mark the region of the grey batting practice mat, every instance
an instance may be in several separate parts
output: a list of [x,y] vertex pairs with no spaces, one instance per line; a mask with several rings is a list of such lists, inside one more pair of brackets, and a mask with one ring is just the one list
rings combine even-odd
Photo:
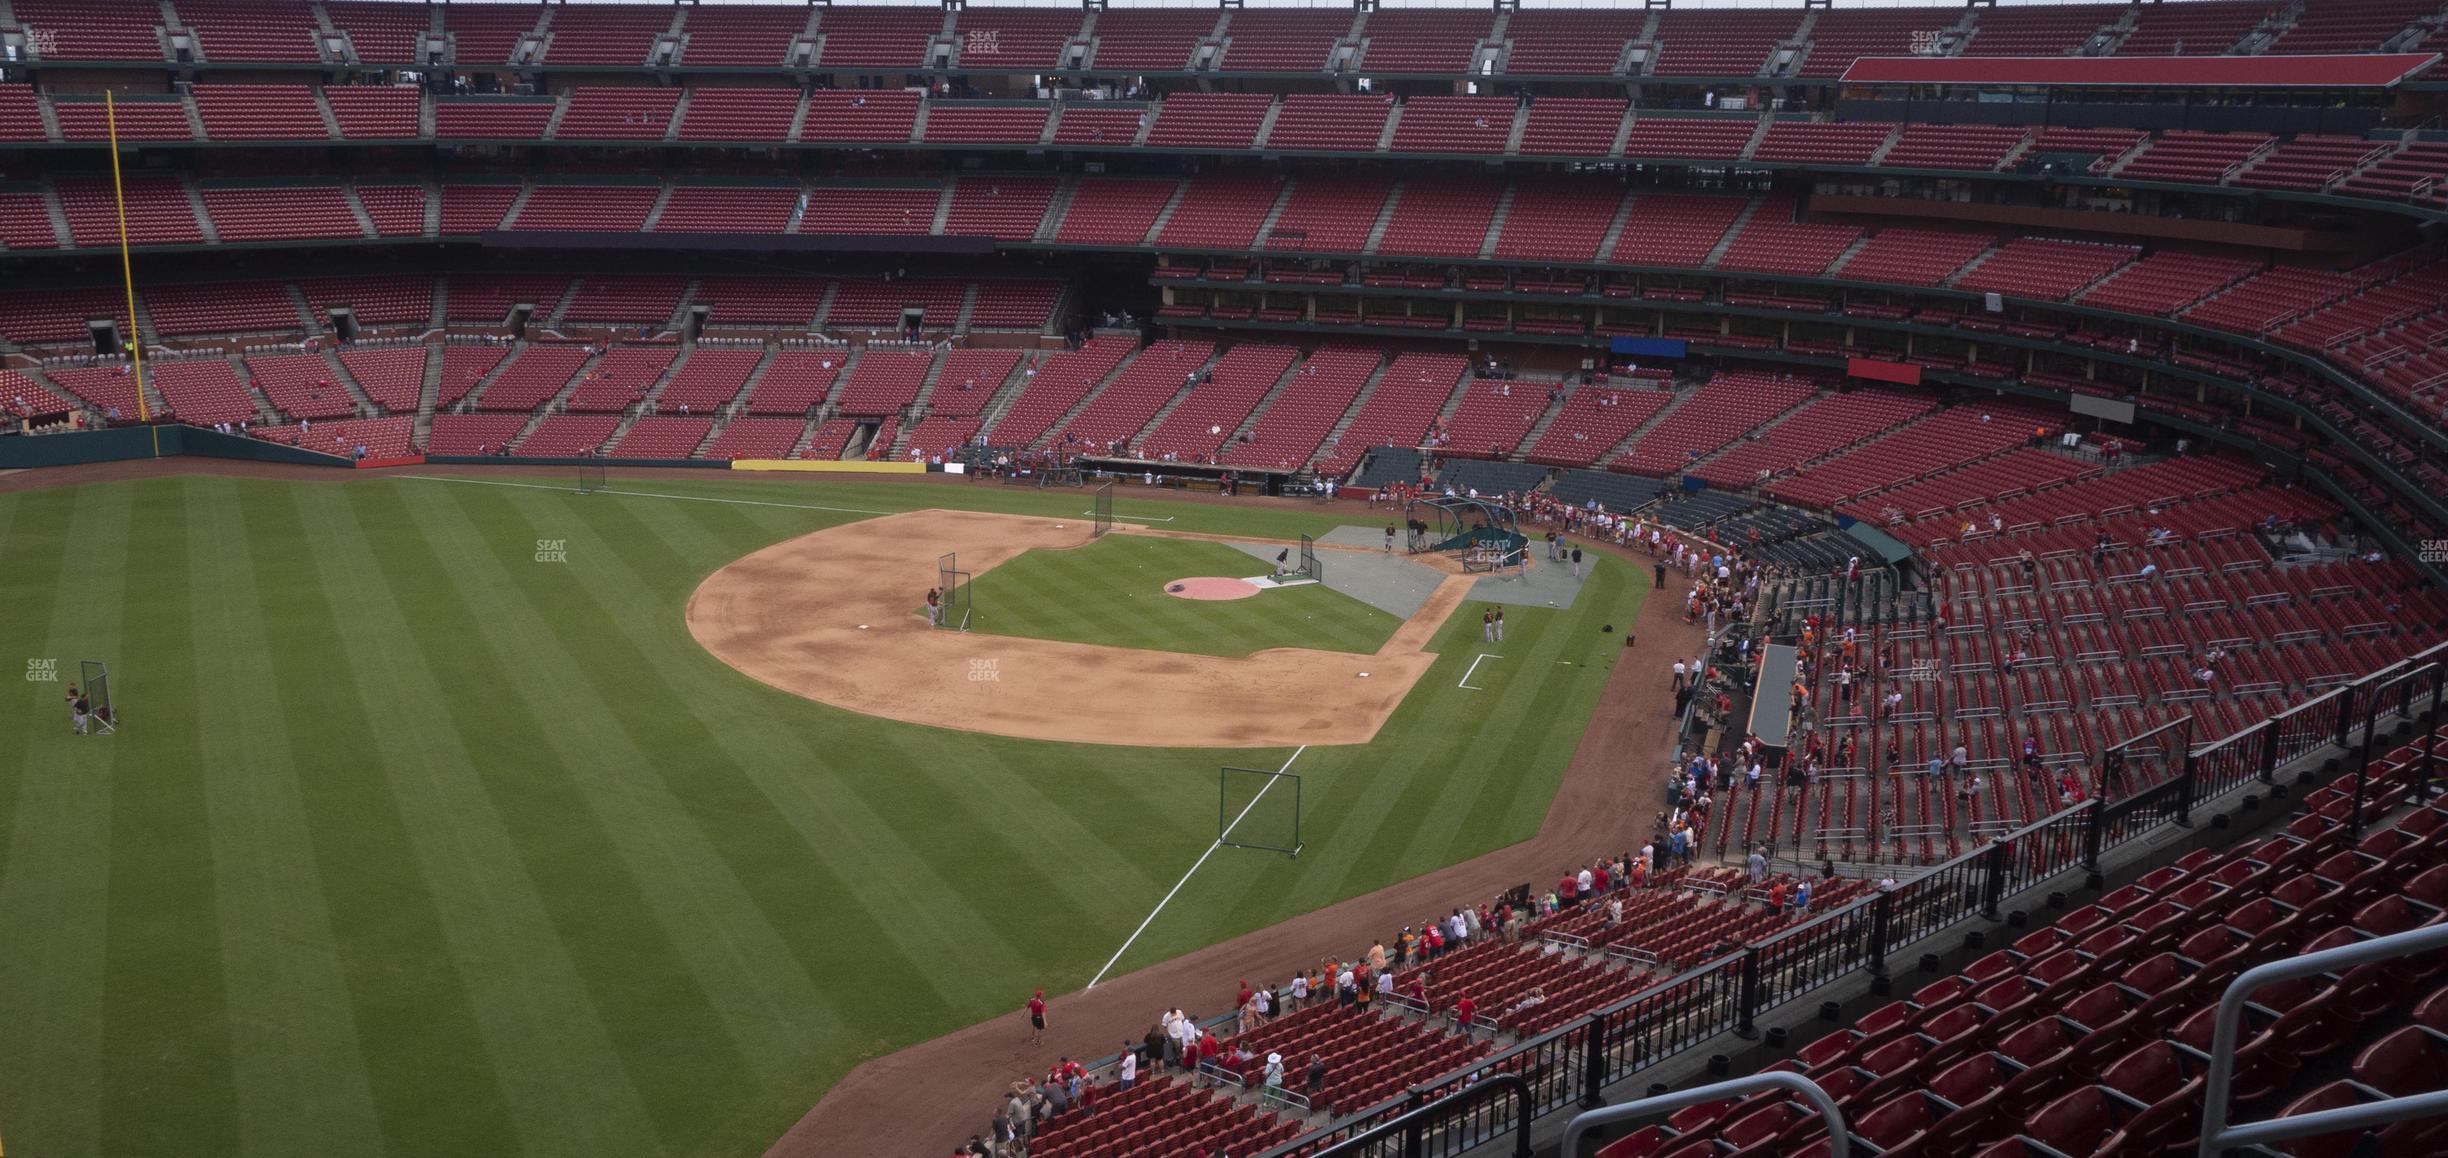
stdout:
[[[1483,576],[1476,581],[1469,597],[1473,601],[1523,606],[1569,608],[1577,597],[1584,578],[1575,578],[1570,562],[1548,563],[1543,529],[1534,527],[1524,530],[1533,537],[1528,547],[1530,564],[1526,575],[1512,570]],[[1339,526],[1317,539],[1320,544],[1354,547],[1379,553],[1373,557],[1383,560],[1384,526]],[[1330,577],[1337,566],[1350,566],[1344,560],[1368,557],[1339,551],[1326,558]],[[1585,547],[1583,577],[1596,565],[1596,552]],[[1399,535],[1394,558],[1403,558]]]
[[[1423,606],[1444,577],[1435,569],[1415,562],[1402,554],[1341,552],[1321,553],[1325,572],[1324,585],[1406,620]],[[1286,550],[1286,544],[1232,543],[1233,547],[1263,561],[1271,569],[1278,554]],[[1293,558],[1296,563],[1299,549],[1293,546]],[[1331,535],[1321,542],[1333,542]],[[1377,545],[1382,546],[1382,531]]]

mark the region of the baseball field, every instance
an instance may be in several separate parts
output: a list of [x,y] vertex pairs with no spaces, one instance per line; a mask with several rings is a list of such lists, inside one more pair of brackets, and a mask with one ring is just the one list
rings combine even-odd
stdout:
[[[1164,501],[1123,493],[1125,532],[1088,544],[1085,492],[910,483],[708,479],[677,473],[581,497],[557,474],[298,482],[196,475],[0,493],[0,659],[26,676],[1,713],[0,945],[0,1147],[14,1156],[759,1154],[854,1064],[1014,1010],[1033,988],[1065,994],[1111,966],[1116,976],[1529,837],[1539,826],[1621,643],[1600,625],[1631,623],[1649,584],[1603,559],[1568,610],[1514,607],[1503,647],[1480,645],[1481,604],[1449,597],[1407,620],[1325,587],[1281,589],[1229,604],[1172,600],[1161,584],[1181,576],[1265,574],[1264,562],[1194,534],[1276,542],[1369,520],[1355,508]],[[1223,664],[1262,684],[1279,656],[1310,665],[1282,677],[1369,686],[1388,710],[1365,741],[1225,746],[1232,729],[1181,718],[1190,746],[1154,745],[1181,710],[1130,696],[1136,670],[1068,673],[1063,648]],[[1303,777],[1302,856],[1216,852],[1219,763],[1289,769]],[[928,632],[917,612],[937,556],[1006,527],[972,586],[979,620],[967,635]],[[87,659],[108,662],[121,731],[73,736],[62,698]],[[926,711],[839,706],[859,685],[904,688]],[[796,691],[776,654],[840,685]],[[1033,731],[1077,712],[1111,732]]]

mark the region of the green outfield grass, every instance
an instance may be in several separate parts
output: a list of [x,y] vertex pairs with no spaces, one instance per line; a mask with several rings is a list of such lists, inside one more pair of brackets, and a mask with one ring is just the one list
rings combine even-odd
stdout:
[[[779,540],[874,513],[953,505],[1069,517],[1086,510],[1085,493],[908,484],[715,480],[680,472],[581,498],[559,474],[524,488],[387,477],[318,484],[186,477],[0,495],[0,663],[110,662],[126,729],[115,738],[71,737],[58,684],[27,680],[0,707],[0,995],[0,1138],[13,1156],[755,1155],[857,1061],[1014,1010],[1031,987],[1067,992],[1090,979],[1214,837],[1218,763],[1277,768],[1297,753],[1135,750],[1011,740],[876,721],[776,692],[698,649],[681,619],[688,593],[721,564]],[[1629,623],[1649,585],[1604,561],[1570,612],[1512,609],[1512,640],[1460,690],[1481,609],[1465,605],[1439,640],[1440,658],[1372,746],[1299,751],[1308,849],[1298,860],[1232,848],[1211,857],[1117,966],[1122,973],[1527,837],[1543,815],[1622,639],[1597,625]],[[1336,519],[1308,511],[1125,498],[1119,512],[1181,529],[1277,538],[1324,533]],[[988,1106],[944,1106],[945,1115],[983,1122]]]
[[1249,599],[1199,602],[1167,594],[1163,587],[1172,580],[1200,576],[1243,577],[1267,573],[1271,564],[1220,542],[1110,534],[1090,544],[1065,550],[1033,550],[979,575],[971,582],[974,632],[1237,657],[1268,648],[1297,647],[1372,655],[1403,621],[1320,583],[1266,590]]

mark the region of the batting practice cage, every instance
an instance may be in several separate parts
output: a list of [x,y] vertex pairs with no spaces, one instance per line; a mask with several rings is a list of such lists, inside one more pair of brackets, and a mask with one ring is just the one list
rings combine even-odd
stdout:
[[1484,572],[1523,568],[1527,558],[1528,537],[1518,530],[1512,511],[1495,502],[1471,498],[1448,497],[1420,499],[1409,504],[1406,514],[1411,528],[1410,548],[1414,553],[1451,552],[1458,558],[1466,572]]
[[1300,537],[1299,561],[1297,574],[1311,580],[1322,582],[1323,578],[1322,565],[1314,548],[1314,542],[1311,536],[1304,534]]
[[1100,538],[1111,531],[1113,524],[1114,481],[1107,481],[1094,491],[1092,538]]
[[1223,766],[1219,773],[1219,845],[1266,850],[1297,856],[1304,846],[1301,837],[1301,776],[1287,772]]
[[605,488],[605,465],[599,461],[581,462],[578,468],[578,494],[590,494]]
[[110,680],[106,664],[99,661],[82,660],[80,664],[80,682],[77,686],[82,690],[91,707],[91,715],[99,733],[112,733],[116,731],[119,721],[112,698]]
[[938,558],[941,613],[935,626],[942,628],[965,632],[969,628],[971,613],[970,574],[957,568],[956,553],[948,552]]

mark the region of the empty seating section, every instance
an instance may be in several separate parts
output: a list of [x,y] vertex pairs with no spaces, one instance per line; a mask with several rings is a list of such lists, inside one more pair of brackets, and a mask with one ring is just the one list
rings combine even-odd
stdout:
[[646,4],[603,4],[590,6],[583,14],[558,13],[551,26],[542,61],[552,65],[595,65],[629,67],[645,64],[656,40],[674,24],[672,7]]
[[1250,249],[1259,227],[1284,188],[1281,177],[1205,176],[1192,179],[1154,239],[1157,245],[1215,249]]
[[1221,458],[1234,465],[1267,466],[1293,469],[1308,462],[1375,371],[1383,355],[1378,350],[1328,345],[1311,354],[1295,371],[1275,400],[1259,411],[1246,440],[1229,446]]
[[564,317],[571,322],[604,322],[628,324],[665,324],[675,313],[686,287],[686,279],[675,275],[589,275],[581,279]]
[[1313,177],[1296,181],[1262,244],[1265,248],[1330,253],[1361,253],[1393,187],[1392,178],[1362,175]]
[[447,293],[447,315],[450,320],[499,324],[506,320],[512,310],[522,304],[534,307],[537,318],[548,317],[571,288],[571,278],[559,275],[462,275],[450,278]]
[[224,242],[239,242],[363,237],[363,227],[341,187],[325,185],[240,186],[204,186],[200,191],[217,236]]
[[1674,395],[1658,389],[1626,389],[1616,385],[1586,385],[1572,391],[1563,402],[1553,422],[1526,454],[1527,462],[1574,468],[1591,466],[1642,424],[1676,400]]
[[803,416],[828,398],[836,383],[846,357],[843,351],[807,350],[782,350],[775,353],[765,371],[750,389],[745,410],[750,414]]
[[412,138],[420,136],[421,92],[413,86],[371,85],[326,86],[323,94],[344,139],[358,140]]
[[[1432,422],[1437,419],[1468,370],[1468,360],[1460,355],[1440,353],[1403,353],[1385,367],[1369,397],[1360,406],[1341,438],[1325,447],[1320,469],[1329,474],[1347,470],[1366,449],[1379,446],[1421,446]],[[1236,456],[1230,461],[1246,461]]]
[[556,457],[601,453],[622,420],[619,415],[591,415],[557,414],[546,417],[538,423],[534,431],[516,444],[516,454],[529,457]]
[[1064,291],[1061,282],[1029,280],[988,280],[977,283],[967,320],[969,328],[1037,331],[1045,329],[1053,319],[1053,312]]
[[937,144],[1034,144],[1041,139],[1050,110],[1040,105],[974,105],[937,102],[929,110],[923,132],[926,142]]
[[1131,340],[1100,335],[1089,340],[1077,350],[1053,353],[1025,375],[1021,394],[987,435],[990,444],[998,446],[1026,446],[1034,443],[1134,352]]
[[2138,130],[2119,128],[2090,128],[2084,129],[2043,126],[2035,133],[2030,151],[2034,155],[2059,154],[2082,154],[2096,156],[2095,172],[2117,157],[2129,151],[2146,139],[2146,135]]
[[954,181],[944,231],[945,235],[982,235],[1008,241],[1033,240],[1056,193],[1059,178],[1036,176],[989,176],[962,176]]
[[1064,244],[1136,246],[1144,239],[1180,185],[1175,181],[1086,176],[1079,179],[1054,239]]
[[1516,383],[1508,380],[1474,379],[1463,388],[1462,398],[1446,427],[1445,447],[1453,454],[1468,457],[1509,458],[1549,406],[1544,386],[1531,383]]
[[1958,468],[2031,441],[2036,427],[2051,429],[2060,415],[2015,403],[1965,405],[1941,412],[1814,465],[1811,469],[1772,481],[1764,490],[1770,497],[1803,506],[1832,507],[1857,497],[1907,483],[1938,471]]
[[1175,94],[1161,104],[1146,139],[1147,146],[1163,148],[1197,148],[1246,149],[1252,146],[1274,97],[1267,93],[1215,93],[1187,92]]
[[1126,9],[1103,10],[1096,21],[1094,51],[1089,64],[1101,71],[1110,73],[1173,72],[1185,69],[1196,43],[1210,34],[1219,20],[1215,12],[1200,10]]
[[1634,196],[1619,236],[1608,258],[1613,263],[1638,266],[1699,267],[1750,203],[1743,197],[1645,193]]
[[742,276],[713,276],[701,279],[695,301],[709,308],[709,326],[732,326],[767,324],[803,329],[812,325],[823,304],[831,282],[808,278]]
[[14,371],[0,370],[0,416],[39,422],[51,421],[68,414],[78,408],[76,403],[24,374]]
[[2291,26],[2276,39],[2266,51],[2282,54],[2350,53],[2372,51],[2416,21],[2437,11],[2427,0],[2330,0],[2304,4]]
[[995,348],[965,348],[948,352],[937,372],[937,383],[929,398],[928,409],[930,415],[973,417],[981,414],[1018,367],[1021,351]]
[[1053,139],[1054,144],[1082,146],[1128,146],[1134,143],[1143,125],[1152,122],[1153,112],[1150,107],[1138,105],[1109,106],[1072,101],[1061,104]]
[[116,98],[115,111],[100,100],[71,100],[57,96],[52,101],[63,142],[103,143],[110,139],[110,119],[115,114],[117,136],[120,141],[189,141],[195,136],[184,102],[177,100]]
[[403,416],[371,419],[316,420],[310,428],[293,425],[256,426],[251,429],[250,435],[263,441],[352,458],[361,448],[366,459],[397,459],[413,453],[415,418]]
[[2135,27],[2117,46],[2116,54],[2122,56],[2216,55],[2224,53],[2280,6],[2268,0],[2212,0],[2208,2],[2146,7],[2136,10]]
[[1859,226],[1793,221],[1794,204],[1783,195],[1762,199],[1716,263],[1721,269],[1815,276],[1825,271],[1861,234]]
[[792,43],[808,24],[810,13],[805,8],[746,5],[692,5],[684,27],[681,62],[693,67],[711,67],[771,69],[783,64]]
[[139,295],[156,333],[181,336],[208,333],[273,333],[302,331],[305,325],[281,282],[241,282],[193,283],[152,286]]
[[1689,119],[1636,114],[1621,154],[1629,158],[1737,159],[1747,145],[1757,124],[1750,119]]
[[462,66],[500,65],[508,62],[521,37],[534,29],[542,14],[540,5],[514,4],[457,4],[442,6],[444,27],[451,40],[453,62]]
[[2215,133],[2169,130],[2153,140],[2115,172],[2118,177],[2133,180],[2215,183],[2225,180],[2274,137],[2260,133]]
[[1031,1151],[1043,1158],[1082,1158],[1126,1154],[1179,1153],[1259,1153],[1299,1135],[1304,1128],[1248,1105],[1239,1105],[1169,1080],[1149,1077],[1129,1091],[1099,1089],[1095,1103],[1100,1109],[1094,1116],[1078,1115],[1051,1123],[1031,1141]]
[[663,233],[722,232],[780,234],[788,231],[801,191],[795,186],[723,187],[676,185],[671,191],[652,229]]
[[854,280],[841,282],[823,320],[827,326],[866,326],[897,327],[904,321],[905,311],[914,308],[923,312],[925,327],[947,330],[956,320],[968,287],[963,282],[932,279],[898,279],[892,281]]
[[1074,443],[1093,449],[1126,445],[1154,416],[1158,410],[1190,386],[1195,374],[1214,352],[1211,343],[1168,340],[1153,343],[1136,354],[1106,388],[1095,395],[1068,424],[1055,432],[1058,442]]
[[1959,231],[1899,227],[1883,229],[1865,242],[1832,273],[1837,276],[1863,280],[1936,287],[1988,248],[1993,239],[1988,235]]
[[1897,140],[1880,161],[1882,168],[1911,169],[1995,170],[2030,136],[2028,128],[2020,126],[1960,125],[1915,125],[1904,126]]
[[829,7],[821,16],[818,30],[823,42],[818,62],[820,66],[898,70],[919,68],[924,62],[928,43],[944,28],[945,14],[939,7],[881,6]]
[[693,88],[680,115],[679,139],[701,141],[776,142],[787,139],[800,105],[800,95],[796,89],[756,87],[718,87],[700,86]]
[[530,420],[524,414],[476,414],[470,415],[438,414],[433,418],[426,453],[430,455],[491,455],[504,450]]
[[869,348],[858,356],[834,406],[837,412],[844,415],[877,416],[898,413],[913,402],[934,363],[934,356],[927,351]]
[[1368,94],[1319,94],[1297,93],[1286,96],[1265,141],[1268,150],[1361,152],[1375,150],[1394,107],[1391,97]]
[[580,185],[536,185],[506,228],[516,231],[640,232],[662,192],[659,185],[584,186]]
[[[876,452],[888,445],[895,435],[898,423],[897,417],[887,416],[879,420],[867,420],[838,418],[825,420],[817,424],[806,445],[795,457],[811,460],[838,460],[880,457]],[[871,437],[860,445],[859,452],[855,456],[850,453],[852,441],[860,435],[863,427],[873,429]]]
[[2285,266],[2276,266],[2253,275],[2180,315],[2190,321],[2247,334],[2256,335],[2275,328],[2362,287],[2363,281],[2353,274]]
[[2048,5],[1983,9],[1969,41],[1960,51],[1965,56],[2064,56],[2082,47],[2101,26],[2116,22],[2125,10],[2123,5]]
[[1621,188],[1611,183],[1555,180],[1515,184],[1513,197],[1501,226],[1494,256],[1501,260],[1592,262],[1624,200]]
[[741,417],[730,421],[706,449],[704,457],[719,461],[746,459],[780,459],[786,457],[806,432],[805,421],[799,418],[775,418]]
[[160,39],[161,11],[159,7],[105,0],[25,0],[11,4],[18,25],[25,30],[28,42],[43,59],[94,61],[159,62],[165,59]]
[[1866,165],[1895,129],[1895,125],[1875,122],[1817,123],[1793,121],[1772,122],[1752,154],[1755,160],[1838,165]]
[[2441,189],[2442,177],[2448,177],[2448,141],[2419,141],[2408,144],[2342,181],[2335,191],[2341,194],[2411,201],[2436,207],[2448,204],[2448,192]]
[[282,355],[256,355],[246,358],[247,374],[279,413],[290,417],[322,419],[355,415],[357,406],[329,362],[315,353]]
[[1293,347],[1251,342],[1237,345],[1216,360],[1208,375],[1134,448],[1141,458],[1178,461],[1211,461],[1265,396],[1290,371],[1299,354]]
[[434,107],[435,135],[439,138],[534,140],[542,138],[554,112],[554,102],[522,98],[472,99],[437,100]]
[[246,62],[319,63],[323,57],[317,45],[318,30],[311,13],[284,6],[267,6],[256,0],[189,0],[175,6],[180,23],[195,34],[204,59],[216,63]]
[[1580,98],[1538,97],[1529,107],[1518,151],[1524,155],[1581,156],[1594,157],[1610,155],[1629,103],[1618,98]]
[[1397,193],[1396,205],[1375,252],[1382,254],[1451,257],[1477,257],[1505,188],[1500,182],[1423,179],[1407,182]]
[[904,90],[818,90],[809,94],[799,137],[801,141],[816,143],[908,142],[912,137],[919,105],[919,94]]
[[1993,292],[2039,300],[2062,301],[2114,271],[2136,256],[2135,248],[2127,245],[2034,238],[2017,238],[1997,247],[1989,256],[1956,281],[1956,288],[1975,293]]
[[[148,400],[145,411],[140,411],[135,378],[122,367],[67,368],[49,371],[47,375],[52,382],[90,405],[112,420],[131,420],[143,413],[160,413],[161,406]],[[249,418],[243,413],[232,420]]]
[[1392,143],[1397,150],[1448,153],[1502,153],[1507,147],[1518,106],[1512,98],[1454,96],[1416,96],[1404,103]]
[[49,215],[45,197],[39,192],[0,192],[0,247],[20,250],[54,248],[61,244]]
[[[510,353],[506,348],[495,346],[447,345],[442,350],[442,363],[435,404],[438,409],[458,403],[479,386],[484,378],[496,370]],[[436,414],[434,421],[435,436],[438,441],[444,415]]]
[[1789,472],[1864,440],[1890,431],[1930,411],[1935,401],[1928,395],[1913,391],[1873,389],[1818,396],[1773,426],[1744,435],[1730,447],[1690,471],[1717,488],[1738,489],[1754,486],[1766,475]]
[[1472,72],[1475,52],[1492,31],[1493,19],[1489,12],[1455,8],[1438,11],[1408,11],[1379,8],[1371,11],[1364,30],[1365,46],[1358,69],[1367,76],[1394,73],[1430,73],[1452,75]]
[[0,336],[20,345],[79,344],[91,350],[88,322],[110,320],[123,340],[134,335],[124,300],[117,288],[85,288],[44,291],[25,291],[0,294]]
[[1509,18],[1505,33],[1510,45],[1502,71],[1511,76],[1559,75],[1604,76],[1615,72],[1624,54],[1625,45],[1639,35],[1646,21],[1646,12],[1602,9],[1560,11],[1519,9]]
[[1353,21],[1350,11],[1315,11],[1245,8],[1233,12],[1227,30],[1224,53],[1218,68],[1233,72],[1277,72],[1316,73],[1325,70],[1333,46],[1350,32]]
[[2083,304],[2120,312],[2156,317],[2169,317],[2250,274],[2258,267],[2249,261],[2161,250],[2128,265],[2076,299]]
[[981,8],[962,10],[955,30],[960,64],[980,68],[1054,68],[1063,65],[1065,46],[1078,34],[1083,20],[1079,12],[1060,8]]
[[418,408],[431,348],[425,347],[342,350],[339,357],[348,374],[375,403],[392,412],[413,412]]
[[1633,442],[1608,468],[1654,477],[1675,475],[1805,401],[1817,383],[1759,371],[1724,371],[1715,375],[1699,391]]
[[296,284],[320,324],[329,325],[328,309],[346,307],[360,326],[425,325],[431,317],[434,280],[426,275],[375,275],[363,277],[316,279],[303,279]]
[[0,84],[0,141],[21,142],[46,141],[48,133],[43,123],[38,100],[31,86],[24,84]]
[[2317,192],[2338,181],[2362,165],[2387,153],[2389,145],[2357,137],[2307,135],[2296,137],[2261,155],[2234,177],[2235,183],[2257,187]]
[[1793,36],[1800,19],[1794,12],[1666,11],[1659,18],[1654,36],[1658,44],[1651,73],[1660,76],[1718,77],[1751,77],[1762,72],[1773,49]]
[[299,139],[326,139],[330,136],[313,89],[303,84],[258,84],[198,83],[190,90],[207,137],[215,141]]
[[323,5],[334,28],[345,34],[357,59],[370,64],[400,64],[417,62],[432,17],[426,6],[364,0],[329,0]]
[[1822,10],[1812,29],[1808,54],[1793,75],[1804,78],[1840,78],[1857,58],[1867,56],[1911,56],[1936,43],[1938,35],[1963,20],[1964,10],[1937,8],[1887,10],[1854,8]]
[[738,397],[752,372],[765,358],[764,350],[699,346],[688,353],[655,400],[655,411],[666,414],[711,414],[728,405]]
[[664,87],[605,87],[581,86],[569,91],[567,106],[554,133],[558,140],[662,140],[669,130],[679,99],[679,89]]
[[224,422],[259,422],[265,417],[227,358],[206,358],[147,362],[147,380],[172,415],[185,422],[207,425]]
[[651,416],[638,418],[626,433],[621,434],[606,453],[616,458],[673,460],[689,458],[705,440],[713,425],[713,419],[704,417]]
[[559,394],[577,376],[591,359],[585,347],[573,345],[530,344],[516,351],[498,375],[476,395],[476,409],[499,411],[528,411]]
[[572,413],[622,412],[641,399],[670,366],[677,351],[669,348],[622,346],[608,351],[582,378],[563,408]]
[[812,189],[797,231],[804,234],[922,235],[931,233],[943,189],[931,185],[915,187],[873,187],[827,186]]

